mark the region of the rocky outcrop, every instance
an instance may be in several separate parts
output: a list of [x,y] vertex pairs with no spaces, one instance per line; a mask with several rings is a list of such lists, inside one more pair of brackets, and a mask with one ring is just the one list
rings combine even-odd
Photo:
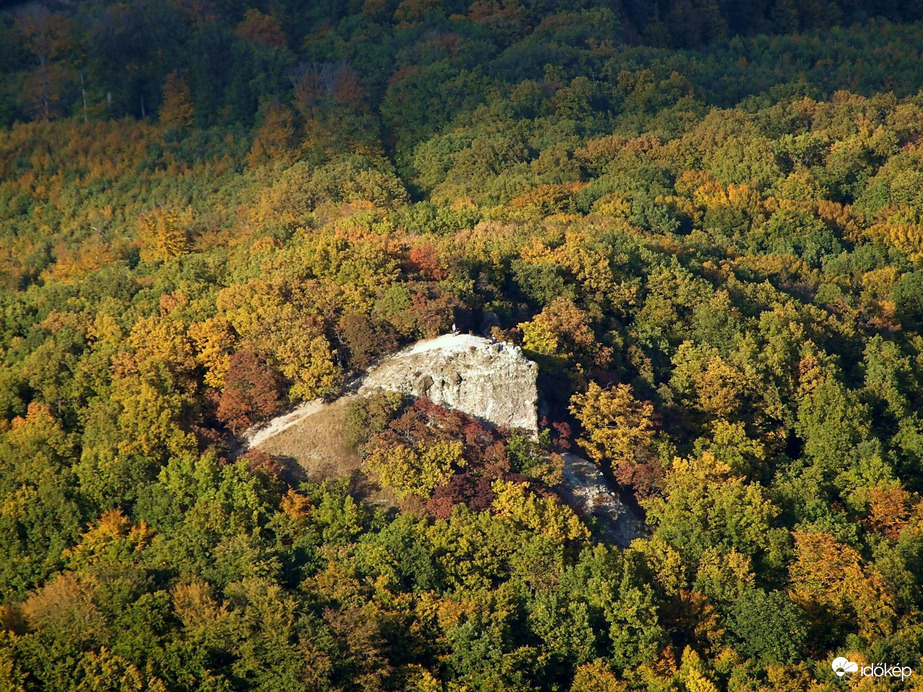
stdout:
[[564,461],[562,498],[581,515],[595,519],[595,529],[600,538],[622,547],[627,547],[633,539],[646,535],[644,520],[639,513],[623,501],[610,486],[606,478],[595,464],[574,454],[567,453],[562,455]]
[[493,425],[522,430],[533,436],[538,432],[537,410],[538,398],[536,364],[525,357],[519,347],[510,344],[494,343],[482,337],[451,334],[420,342],[399,352],[369,372],[362,381],[358,393],[365,394],[380,389],[399,392],[416,398],[425,397],[439,405],[466,413]]
[[[537,365],[525,357],[518,347],[468,335],[447,335],[418,343],[397,353],[369,371],[351,387],[352,395],[368,395],[379,389],[395,391],[414,398],[427,397],[436,404],[466,413],[488,423],[537,435]],[[349,396],[329,404],[319,401],[309,402],[263,426],[248,431],[243,441],[242,449],[260,448],[278,456],[296,459],[311,478],[322,478],[358,469],[361,461],[355,450],[347,450],[330,431],[342,425]],[[588,519],[598,539],[625,547],[634,539],[645,534],[643,517],[633,504],[626,503],[595,464],[574,454],[564,454],[563,479],[558,491],[564,501],[582,516]]]

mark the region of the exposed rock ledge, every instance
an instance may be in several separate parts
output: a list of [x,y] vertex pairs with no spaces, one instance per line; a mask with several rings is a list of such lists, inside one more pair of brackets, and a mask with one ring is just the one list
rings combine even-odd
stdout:
[[563,499],[580,514],[595,518],[597,530],[601,538],[622,547],[628,547],[632,540],[644,535],[646,530],[643,518],[630,506],[624,502],[610,486],[606,478],[597,466],[588,460],[570,453],[562,454],[564,460],[563,477]]
[[380,388],[419,398],[425,396],[438,405],[460,411],[497,426],[526,431],[534,437],[538,432],[537,409],[538,397],[536,364],[525,357],[518,346],[493,342],[481,337],[449,334],[420,342],[397,353],[369,372],[363,380],[358,393],[365,394]]

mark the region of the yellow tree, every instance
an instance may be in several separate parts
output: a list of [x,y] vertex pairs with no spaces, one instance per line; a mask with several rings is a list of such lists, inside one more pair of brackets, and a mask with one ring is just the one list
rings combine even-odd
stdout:
[[578,441],[593,461],[600,465],[609,465],[613,466],[641,464],[650,461],[654,456],[655,427],[653,422],[654,410],[652,403],[638,400],[633,396],[630,385],[621,384],[605,389],[591,382],[586,393],[576,393],[571,400],[570,411],[582,424],[585,434]]
[[574,305],[572,301],[565,298],[557,298],[531,321],[518,325],[523,332],[525,348],[539,355],[558,357],[577,352],[589,354],[595,354],[598,348],[594,335],[588,324],[588,315]]
[[293,383],[289,395],[294,398],[311,399],[332,393],[340,382],[341,372],[335,362],[336,353],[325,334],[325,320],[315,315],[307,314],[311,301],[305,296],[296,295],[291,285],[255,279],[245,284],[236,284],[220,292],[217,299],[218,308],[240,337],[239,348],[264,355],[268,363]]
[[589,539],[589,532],[576,514],[570,508],[551,497],[542,498],[527,490],[528,483],[518,483],[498,479],[492,483],[491,488],[496,496],[492,506],[499,515],[531,530],[540,532],[560,540]]
[[689,692],[718,692],[718,688],[709,678],[706,664],[695,650],[688,646],[684,650],[681,661],[681,666],[677,676],[683,682],[685,689]]
[[86,533],[82,534],[80,542],[75,546],[64,550],[63,555],[72,571],[86,570],[92,568],[131,562],[150,544],[154,537],[154,532],[143,520],[138,524],[134,524],[118,509],[111,509],[103,512],[98,520]]
[[705,344],[697,344],[690,340],[686,340],[678,348],[672,360],[674,367],[670,385],[692,404],[707,415],[726,420],[733,419],[744,407],[747,396],[757,389],[758,382],[735,363],[722,357],[716,348]]
[[179,128],[192,126],[195,113],[191,98],[191,92],[183,74],[178,69],[168,74],[163,86],[163,99],[160,111],[160,122],[166,126]]
[[602,660],[598,660],[578,666],[570,692],[627,692],[627,687],[625,683],[618,680],[612,671],[609,664]]
[[794,532],[796,558],[790,568],[792,601],[801,604],[819,627],[856,622],[860,635],[872,639],[890,635],[893,631],[895,618],[893,586],[871,568],[862,565],[862,557],[856,549],[838,541],[831,535],[824,533]]
[[207,386],[219,389],[224,386],[226,375],[230,366],[230,354],[234,345],[234,339],[229,322],[221,316],[209,318],[203,322],[195,322],[189,326],[189,335],[195,344],[197,362],[205,368],[204,382]]
[[551,370],[563,370],[578,387],[584,384],[585,365],[603,365],[611,358],[612,352],[611,348],[599,345],[589,324],[589,315],[567,298],[558,297],[530,321],[517,325],[522,330],[524,349]]
[[270,47],[283,49],[287,47],[287,41],[277,19],[271,14],[267,15],[254,8],[246,9],[244,20],[239,23],[235,29],[235,33],[242,38]]
[[162,680],[139,668],[126,659],[110,651],[107,647],[103,646],[98,653],[90,650],[81,658],[74,676],[82,681],[80,686],[74,689],[89,690],[119,690],[123,692],[163,692],[167,689]]
[[719,549],[725,553],[736,551],[752,559],[757,554],[766,555],[767,562],[781,560],[780,550],[785,536],[771,525],[780,512],[772,503],[763,487],[755,483],[747,483],[742,477],[732,474],[729,466],[716,458],[711,452],[706,451],[699,457],[674,459],[662,484],[663,494],[644,502],[649,524],[655,527],[655,535],[675,548],[688,559],[697,561],[708,554],[710,549]]
[[293,330],[287,337],[283,331],[277,331],[271,334],[267,344],[278,364],[282,374],[293,382],[290,392],[291,396],[296,398],[311,399],[330,394],[340,382],[341,373],[334,361],[335,353],[321,327],[320,320],[316,319],[310,320],[292,321]]
[[26,599],[21,606],[21,612],[30,630],[59,639],[65,645],[88,646],[106,639],[106,620],[94,600],[97,584],[95,579],[79,577],[71,572],[65,572],[50,580]]
[[373,441],[370,445],[365,462],[368,470],[378,475],[382,484],[396,491],[401,498],[413,495],[426,499],[430,497],[436,488],[446,484],[451,478],[457,467],[464,467],[466,463],[462,456],[462,443],[457,441],[439,441],[415,449],[404,445],[391,446]]
[[278,102],[271,102],[263,106],[262,111],[261,125],[256,132],[251,149],[247,156],[248,164],[252,169],[264,164],[280,163],[288,165],[294,162],[297,149],[297,134],[294,122],[294,116],[289,108]]
[[709,361],[697,384],[699,405],[706,412],[720,418],[732,417],[738,412],[741,406],[741,401],[749,384],[745,374],[739,369],[717,355],[713,355]]
[[168,260],[182,255],[189,251],[190,247],[189,241],[180,216],[175,211],[158,209],[145,214],[140,219],[139,237],[142,247],[141,254],[143,260]]

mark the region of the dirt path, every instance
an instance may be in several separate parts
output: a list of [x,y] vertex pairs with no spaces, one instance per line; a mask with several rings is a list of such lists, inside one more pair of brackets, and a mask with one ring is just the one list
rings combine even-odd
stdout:
[[316,399],[302,404],[289,413],[272,419],[267,425],[251,429],[244,433],[244,448],[248,450],[256,447],[287,429],[297,424],[306,418],[324,409],[327,405],[322,399]]
[[472,347],[481,348],[491,343],[484,338],[466,334],[446,334],[438,337],[420,341],[408,348],[395,354],[395,357],[410,355],[438,349],[447,350],[464,350]]

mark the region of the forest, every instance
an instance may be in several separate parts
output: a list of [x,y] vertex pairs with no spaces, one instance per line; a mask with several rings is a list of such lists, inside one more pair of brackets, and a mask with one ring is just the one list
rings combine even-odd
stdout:
[[[818,692],[923,688],[923,4],[891,0],[328,0],[311,4],[285,0],[57,0],[0,7],[0,691],[287,691]],[[375,504],[348,477],[299,482],[280,457],[236,452],[239,434],[302,401],[336,398],[358,373],[409,343],[448,332],[454,326],[517,344],[536,363],[547,410],[537,441],[420,400],[383,395],[355,404],[342,435],[363,455],[368,478],[393,492],[394,506]],[[582,453],[638,502],[647,534],[621,549],[560,500],[560,454]],[[907,680],[835,675],[830,662],[841,655],[862,665],[883,662],[915,669]]]

